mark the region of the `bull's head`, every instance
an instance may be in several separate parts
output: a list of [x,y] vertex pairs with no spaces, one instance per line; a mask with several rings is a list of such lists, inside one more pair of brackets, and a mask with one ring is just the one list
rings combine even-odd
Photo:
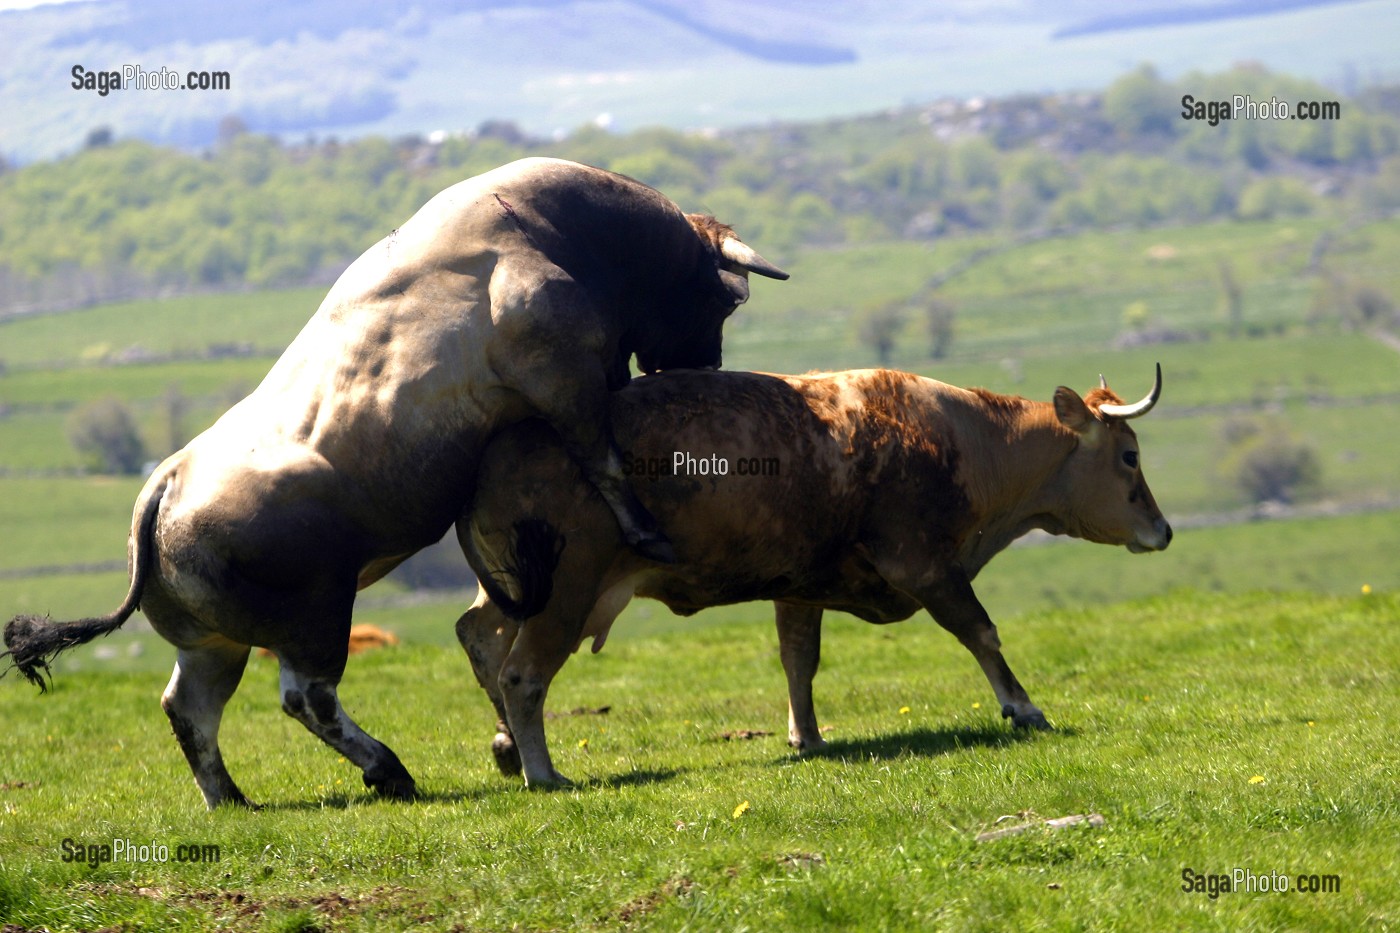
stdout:
[[707,215],[689,214],[686,218],[701,241],[710,263],[699,269],[697,279],[687,284],[688,293],[679,298],[677,310],[685,317],[672,322],[672,330],[664,334],[654,334],[636,350],[638,366],[645,373],[678,368],[717,369],[722,363],[722,331],[725,320],[749,297],[748,276],[749,272],[784,281],[789,275],[765,259],[738,238],[732,228]]
[[1083,398],[1067,387],[1058,387],[1054,397],[1054,410],[1061,425],[1078,435],[1078,443],[1065,467],[1065,503],[1062,516],[1068,533],[1099,543],[1124,545],[1134,553],[1166,549],[1172,538],[1172,529],[1159,509],[1143,475],[1137,437],[1127,422],[1148,413],[1159,400],[1162,386],[1161,368],[1158,364],[1153,389],[1136,404],[1124,404],[1100,377],[1100,386]]

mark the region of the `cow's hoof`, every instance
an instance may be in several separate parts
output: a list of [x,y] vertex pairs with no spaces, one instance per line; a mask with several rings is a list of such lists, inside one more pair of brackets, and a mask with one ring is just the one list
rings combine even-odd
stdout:
[[678,559],[672,544],[666,536],[658,532],[651,532],[640,537],[630,545],[644,558],[663,564],[675,564]]
[[511,736],[505,733],[498,733],[490,746],[498,768],[502,775],[509,777],[518,776],[522,771],[522,764],[518,749]]
[[795,749],[798,753],[820,750],[826,748],[828,743],[824,739],[819,736],[814,739],[807,739],[797,736],[790,736],[788,743],[791,748]]
[[1013,726],[1017,728],[1033,729],[1043,731],[1051,731],[1052,727],[1046,719],[1041,711],[1037,710],[1027,713],[1016,713],[1013,707],[1007,705],[1002,708],[1002,717],[1012,719]]
[[363,782],[379,796],[392,800],[411,801],[417,798],[416,783],[410,776],[404,775],[399,777],[377,778],[373,779],[366,775]]

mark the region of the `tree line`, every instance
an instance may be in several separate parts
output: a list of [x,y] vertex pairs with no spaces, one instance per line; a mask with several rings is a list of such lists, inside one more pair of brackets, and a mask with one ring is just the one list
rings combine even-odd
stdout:
[[95,127],[84,150],[58,160],[0,170],[0,313],[14,313],[184,290],[275,287],[333,280],[344,265],[451,183],[527,154],[555,155],[609,168],[655,185],[687,209],[713,212],[776,257],[802,248],[879,240],[1136,225],[1383,211],[1400,209],[1400,91],[1379,87],[1340,102],[1341,119],[1332,121],[1185,120],[1180,99],[1337,100],[1325,86],[1252,67],[1167,81],[1145,65],[1097,94],[1027,95],[995,100],[945,101],[859,118],[764,126],[707,135],[651,128],[619,136],[588,126],[561,140],[534,140],[509,123],[493,122],[458,136],[307,140],[294,145],[244,131],[236,117],[225,120],[217,146],[198,154],[121,139]]

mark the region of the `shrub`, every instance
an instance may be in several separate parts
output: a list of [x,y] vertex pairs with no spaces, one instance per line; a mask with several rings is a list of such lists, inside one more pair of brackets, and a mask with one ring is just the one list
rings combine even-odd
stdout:
[[84,457],[90,467],[98,472],[133,475],[139,473],[147,457],[145,445],[141,438],[130,410],[119,400],[112,396],[86,404],[75,411],[68,422],[68,436],[75,449]]

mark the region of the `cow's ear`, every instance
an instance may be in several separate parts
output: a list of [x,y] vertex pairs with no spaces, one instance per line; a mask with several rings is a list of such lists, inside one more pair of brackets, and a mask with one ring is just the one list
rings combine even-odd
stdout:
[[1056,389],[1054,397],[1054,406],[1057,417],[1062,425],[1079,435],[1082,443],[1092,447],[1098,440],[1102,430],[1102,425],[1092,414],[1082,398],[1070,388],[1061,386]]
[[750,295],[749,285],[746,277],[736,273],[721,269],[719,273],[720,278],[736,305],[745,303]]

